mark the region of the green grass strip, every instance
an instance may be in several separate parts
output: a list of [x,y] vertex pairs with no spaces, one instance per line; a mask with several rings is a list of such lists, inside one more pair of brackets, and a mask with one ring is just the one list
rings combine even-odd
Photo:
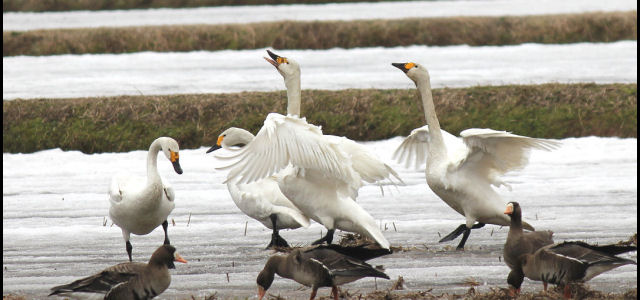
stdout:
[[[256,133],[269,112],[285,112],[287,95],[283,92],[248,92],[229,94],[202,94],[155,96],[129,96],[71,99],[43,99],[3,101],[3,152],[20,152],[27,153],[50,148],[61,148],[65,150],[80,150],[86,153],[127,151],[146,148],[158,136],[171,136],[178,140],[182,148],[194,148],[213,145],[221,132],[231,126],[241,127]],[[542,85],[511,85],[507,86],[435,89],[433,93],[438,115],[442,128],[456,135],[462,130],[474,127],[509,131],[526,136],[549,138],[579,137],[592,135],[603,136],[637,137],[637,84],[546,84]],[[421,103],[416,90],[351,89],[338,91],[310,90],[303,91],[302,113],[310,123],[321,125],[326,134],[343,135],[356,140],[379,140],[401,135],[406,136],[413,129],[425,124]]]
[[316,49],[391,46],[425,45],[439,46],[465,44],[474,46],[487,45],[506,45],[526,43],[544,43],[609,42],[621,40],[637,40],[637,11],[513,17],[466,17],[387,20],[282,22],[216,25],[195,25],[43,30],[23,31],[3,31],[3,56],[102,53],[127,53],[145,51],[181,51],[239,49],[255,49],[269,47],[276,49]]

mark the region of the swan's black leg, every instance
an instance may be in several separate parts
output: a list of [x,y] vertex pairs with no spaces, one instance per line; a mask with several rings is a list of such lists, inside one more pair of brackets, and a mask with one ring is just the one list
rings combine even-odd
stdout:
[[444,237],[440,240],[439,241],[440,243],[453,240],[459,236],[461,234],[467,230],[467,228],[465,224],[462,224],[453,231]]
[[272,236],[271,242],[269,244],[265,249],[268,249],[274,247],[289,247],[289,245],[284,238],[281,237],[276,226],[277,216],[273,213],[270,217],[272,224],[273,231]]
[[126,250],[128,254],[129,260],[131,263],[132,259],[132,246],[130,242],[131,241],[126,241]]
[[165,234],[164,245],[169,245],[170,243],[167,232],[168,225],[168,221],[166,219],[162,224],[163,229]]
[[442,238],[439,242],[444,242],[453,240],[459,236],[461,234],[463,234],[463,237],[460,243],[457,247],[457,249],[462,249],[468,238],[471,229],[475,229],[484,227],[486,225],[483,223],[476,223],[478,224],[474,224],[471,228],[467,228],[465,224],[462,224],[449,234]]
[[465,230],[463,234],[463,236],[460,243],[458,245],[456,249],[459,250],[463,250],[464,248],[464,246],[470,234],[471,230],[472,229],[476,229],[484,227],[486,225],[483,223],[476,223],[478,224],[474,224],[471,228],[466,228],[466,226],[465,225]]
[[476,229],[481,228],[485,226],[485,223],[477,223],[473,225],[471,229]]
[[465,229],[463,233],[463,236],[460,242],[456,248],[458,250],[462,250],[464,249],[464,245],[470,234],[471,230],[471,229],[465,227]]
[[326,235],[322,238],[313,242],[312,245],[315,245],[320,244],[326,241],[328,243],[326,244],[331,244],[335,230],[336,229],[332,229],[328,230]]

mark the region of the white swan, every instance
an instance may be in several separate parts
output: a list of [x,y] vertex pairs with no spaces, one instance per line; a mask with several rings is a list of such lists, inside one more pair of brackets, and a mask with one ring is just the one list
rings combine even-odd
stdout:
[[390,245],[371,216],[355,202],[359,188],[366,182],[377,182],[394,176],[401,182],[395,171],[371,154],[367,148],[343,137],[323,135],[319,127],[307,123],[305,119],[299,117],[301,97],[299,65],[293,60],[281,57],[268,51],[273,60],[265,58],[276,67],[285,80],[289,103],[287,116],[274,113],[268,115],[262,127],[252,142],[245,146],[242,152],[230,158],[237,158],[235,162],[223,168],[233,168],[229,173],[227,180],[237,180],[242,183],[251,182],[278,172],[277,179],[281,192],[289,199],[307,216],[325,226],[328,230],[327,235],[313,244],[324,242],[331,243],[335,229],[359,233],[376,241],[384,248],[388,249]]
[[[486,224],[509,226],[511,219],[503,213],[506,203],[491,186],[508,185],[500,179],[500,176],[509,171],[522,169],[528,162],[528,157],[530,149],[551,150],[561,145],[556,141],[532,138],[490,129],[468,129],[461,132],[461,138],[456,137],[441,129],[436,114],[432,97],[429,74],[426,68],[416,63],[395,63],[391,64],[403,71],[416,85],[422,99],[427,126],[416,129],[403,141],[394,154],[394,158],[416,166],[421,166],[426,162],[426,180],[429,187],[448,205],[466,218],[466,224],[461,225],[451,233],[440,240],[440,242],[449,241],[464,233],[463,237],[456,249],[462,249],[472,229],[483,227]],[[534,231],[532,226],[523,221],[523,228]]]
[[160,137],[153,141],[149,148],[147,159],[147,178],[124,175],[117,175],[112,178],[109,194],[111,203],[109,214],[113,222],[121,228],[126,245],[126,250],[130,261],[132,261],[132,246],[130,242],[130,234],[143,235],[148,234],[161,224],[163,227],[165,235],[164,245],[170,244],[167,233],[168,223],[166,219],[175,206],[175,194],[173,188],[164,180],[160,176],[157,169],[157,157],[160,150],[172,162],[175,172],[179,174],[183,172],[179,163],[179,145],[174,139],[167,137]]
[[[288,199],[281,192],[275,177],[268,177],[246,184],[239,184],[234,181],[228,181],[227,186],[232,199],[238,208],[248,216],[255,219],[260,222],[265,226],[273,230],[271,241],[266,248],[275,247],[289,247],[288,243],[277,233],[281,229],[295,229],[301,227],[307,227],[310,225],[308,216],[306,216]],[[219,135],[216,145],[210,148],[207,153],[223,148],[229,151],[238,151],[234,147],[242,147],[250,142],[254,139],[254,135],[243,129],[231,127]]]

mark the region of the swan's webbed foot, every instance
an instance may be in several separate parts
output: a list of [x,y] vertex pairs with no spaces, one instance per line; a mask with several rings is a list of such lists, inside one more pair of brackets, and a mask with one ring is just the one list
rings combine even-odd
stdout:
[[284,248],[288,248],[290,247],[286,240],[285,239],[281,237],[277,231],[276,231],[272,234],[272,238],[270,242],[266,248],[264,249],[276,248],[280,247]]
[[464,250],[464,246],[470,234],[471,230],[472,229],[476,229],[484,227],[486,225],[483,223],[478,223],[469,228],[464,224],[462,224],[449,234],[441,239],[439,242],[444,242],[453,240],[459,236],[460,234],[464,234],[460,242],[456,248],[458,250]]
[[277,216],[276,214],[272,214],[269,216],[271,221],[273,230],[272,237],[271,241],[265,249],[275,248],[280,247],[284,247],[288,248],[290,247],[286,240],[280,236],[277,227]]
[[440,238],[439,243],[445,242],[453,240],[459,236],[461,234],[467,230],[467,228],[465,224],[462,224],[453,231],[441,239]]
[[168,226],[168,222],[166,219],[162,224],[163,229],[165,234],[164,245],[169,245],[170,243],[167,232]]
[[312,245],[316,245],[321,244],[324,242],[328,243],[326,244],[331,244],[335,230],[336,229],[330,229],[332,230],[328,230],[326,235],[324,237],[313,242]]

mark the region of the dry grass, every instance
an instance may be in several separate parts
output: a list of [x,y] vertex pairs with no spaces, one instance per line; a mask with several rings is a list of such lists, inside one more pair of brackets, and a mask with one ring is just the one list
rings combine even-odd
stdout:
[[[508,289],[504,288],[490,288],[490,291],[484,292],[478,292],[474,287],[470,287],[464,294],[457,294],[441,293],[443,294],[432,293],[431,289],[423,291],[384,290],[380,290],[368,293],[352,292],[345,289],[340,289],[340,299],[355,300],[403,300],[412,299],[421,300],[425,299],[432,300],[451,300],[455,299],[478,300],[513,300],[508,294]],[[588,285],[576,285],[572,287],[573,299],[590,299],[597,300],[601,299],[622,300],[626,300],[637,299],[637,288],[619,293],[605,293],[589,289]],[[517,296],[515,300],[548,300],[563,299],[563,292],[561,288],[554,287],[545,292],[541,290],[536,292],[524,292]],[[333,299],[327,295],[323,295],[317,299],[328,300]]]
[[[43,99],[3,101],[3,151],[28,153],[44,149],[80,150],[86,153],[103,152],[117,152],[146,149],[157,136],[170,136],[177,139],[182,148],[195,148],[213,145],[221,132],[231,126],[244,128],[255,133],[262,125],[267,112],[285,112],[286,92],[244,92],[232,94],[208,94],[149,96],[125,96],[98,98],[64,99]],[[541,85],[516,85],[508,86],[434,89],[433,93],[442,128],[456,135],[465,128],[491,128],[534,137],[555,138],[577,137],[593,135],[602,136],[637,137],[637,84],[545,84]],[[406,134],[425,123],[421,105],[416,90],[352,90],[337,91],[307,90],[301,94],[304,100],[302,112],[309,122],[322,126],[324,133],[345,136],[355,140],[378,140]]]
[[130,0],[124,1],[102,0],[3,0],[3,12],[16,11],[32,11],[36,12],[47,11],[89,10],[141,9],[152,8],[176,8],[195,7],[241,5],[262,5],[285,4],[298,4],[302,3],[311,4],[345,2],[377,2],[381,0],[306,0],[302,1],[294,0],[191,0],[187,1],[183,0]]
[[560,15],[505,17],[463,17],[390,20],[283,22],[223,25],[186,25],[110,28],[64,29],[23,31],[3,31],[3,56],[99,53],[127,53],[145,51],[179,51],[272,48],[277,49],[326,49],[335,47],[348,48],[359,47],[423,45],[501,45],[527,43],[611,42],[621,40],[637,40],[637,11],[624,12],[606,12]]

